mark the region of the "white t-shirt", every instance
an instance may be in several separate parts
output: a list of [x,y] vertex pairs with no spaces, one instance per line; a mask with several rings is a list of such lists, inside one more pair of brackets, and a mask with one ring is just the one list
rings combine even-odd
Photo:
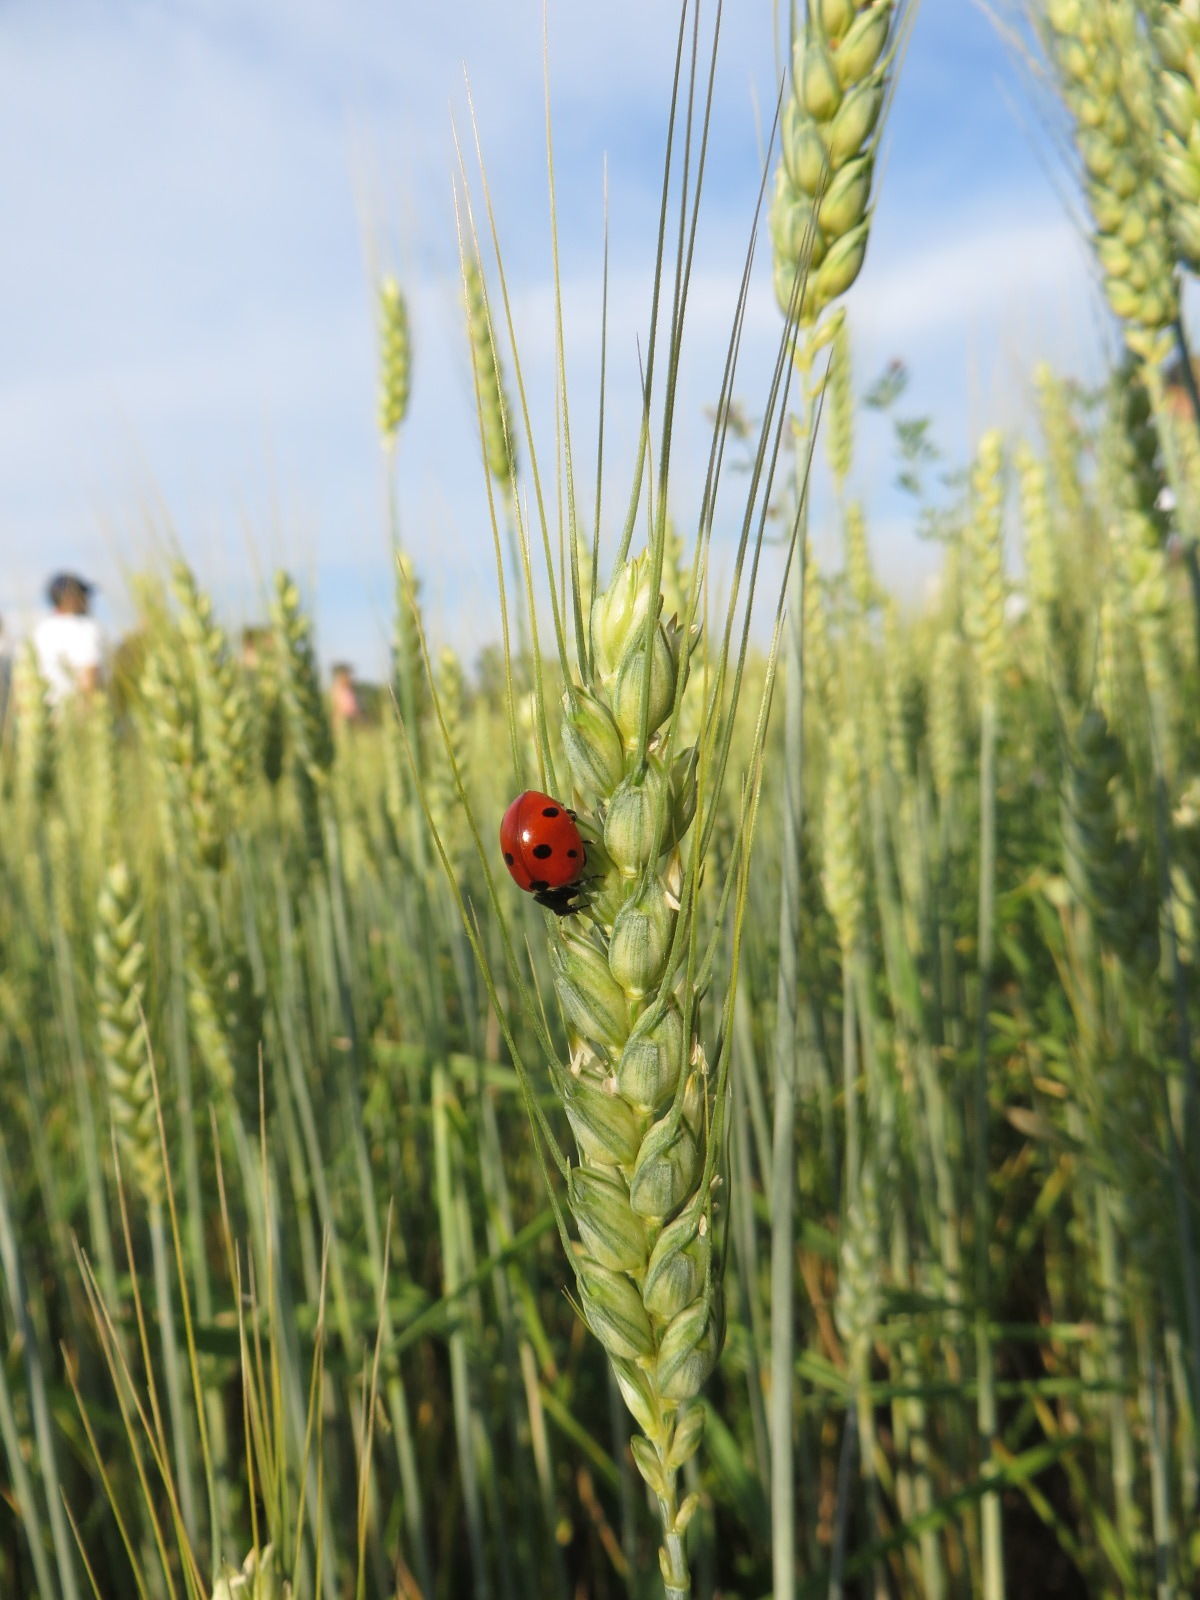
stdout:
[[103,648],[101,629],[92,616],[57,612],[42,619],[34,632],[34,644],[40,670],[48,685],[51,702],[58,704],[77,690],[80,673],[90,668],[97,668],[102,664]]

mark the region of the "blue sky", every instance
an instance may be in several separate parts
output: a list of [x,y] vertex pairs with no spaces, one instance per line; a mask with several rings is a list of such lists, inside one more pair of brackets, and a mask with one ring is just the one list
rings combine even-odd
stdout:
[[[99,580],[110,633],[129,623],[128,575],[183,550],[233,626],[262,615],[264,584],[278,563],[297,572],[317,610],[322,653],[378,673],[384,660],[391,587],[378,437],[372,286],[380,270],[394,270],[408,295],[416,345],[411,412],[401,438],[398,487],[402,531],[421,575],[432,629],[470,654],[498,632],[489,525],[459,301],[454,210],[455,134],[470,142],[469,77],[535,422],[547,464],[554,456],[541,0],[426,6],[391,0],[8,0],[0,9],[0,349],[0,615],[17,631],[36,616],[46,575],[66,565]],[[1038,131],[1028,92],[987,20],[968,0],[923,0],[893,104],[868,262],[848,301],[860,389],[895,355],[912,370],[905,411],[930,414],[948,456],[960,460],[984,426],[1020,426],[1036,360],[1076,373],[1096,370],[1107,330],[1080,239],[1063,202],[1068,185]],[[606,491],[616,514],[636,412],[638,341],[644,338],[677,8],[670,0],[546,1],[570,389],[585,482],[595,419],[604,174],[608,182],[610,249],[610,429]],[[711,163],[681,401],[675,513],[683,527],[694,512],[706,446],[704,410],[715,394],[761,166],[761,128],[773,103],[776,71],[771,0],[726,5]],[[890,484],[886,430],[864,430],[856,471],[883,574],[910,592],[933,562]],[[763,250],[750,309],[741,399],[754,410],[780,330]]]

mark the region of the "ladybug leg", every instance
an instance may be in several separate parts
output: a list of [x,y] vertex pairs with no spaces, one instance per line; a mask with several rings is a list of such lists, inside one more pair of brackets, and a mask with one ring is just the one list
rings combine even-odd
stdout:
[[534,893],[534,899],[546,909],[560,916],[575,915],[589,910],[589,887],[597,880],[593,878],[581,878],[572,884],[557,888],[540,890]]
[[535,901],[544,908],[560,916],[572,915],[577,908],[574,902],[573,885],[565,889],[547,889],[535,892]]
[[535,893],[534,898],[544,908],[561,917],[575,914],[583,908],[584,901],[579,897],[583,884],[577,883],[559,888],[542,890]]

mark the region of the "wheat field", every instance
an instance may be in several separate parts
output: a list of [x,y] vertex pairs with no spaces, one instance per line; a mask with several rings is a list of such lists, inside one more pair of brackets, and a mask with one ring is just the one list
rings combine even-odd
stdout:
[[[709,43],[686,6],[637,458],[609,464],[611,519],[572,480],[568,411],[554,440],[532,432],[503,271],[482,197],[460,213],[464,324],[479,410],[473,454],[492,509],[480,550],[503,574],[503,608],[478,663],[430,641],[419,557],[394,511],[384,529],[395,575],[390,681],[359,689],[359,716],[333,716],[318,653],[318,615],[287,571],[261,596],[265,625],[241,640],[182,560],[147,572],[103,693],[52,707],[31,650],[16,659],[0,754],[0,1592],[1,1600],[568,1600],[1190,1595],[1200,1583],[1200,1109],[1195,1052],[1200,1015],[1200,401],[1186,356],[1180,285],[1200,260],[1200,7],[1191,0],[1050,0],[1027,34],[1070,132],[1118,354],[1095,389],[1038,366],[1023,435],[986,430],[936,509],[915,486],[912,521],[938,541],[940,578],[922,605],[904,604],[879,581],[854,444],[866,403],[894,424],[896,471],[909,472],[919,427],[854,365],[854,284],[868,247],[877,155],[911,12],[896,0],[820,0],[798,17],[761,216],[780,314],[777,368],[740,425],[737,303],[698,527],[676,527],[671,510],[675,378],[699,189],[678,182],[679,162],[701,157]],[[497,830],[522,790],[570,806],[588,858],[567,902],[543,908],[506,873]],[[403,283],[379,281],[380,442],[394,487],[414,385]],[[713,512],[728,452],[741,465],[732,531]],[[735,553],[719,586],[709,574],[717,540]]]

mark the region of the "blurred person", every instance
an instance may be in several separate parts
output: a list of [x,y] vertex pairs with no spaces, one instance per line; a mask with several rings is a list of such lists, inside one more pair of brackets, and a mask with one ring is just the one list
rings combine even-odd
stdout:
[[362,720],[362,713],[353,677],[353,668],[349,663],[339,662],[333,665],[330,695],[332,721],[335,730],[356,725]]
[[[1194,429],[1200,422],[1192,397],[1197,385],[1197,364],[1193,359],[1186,363],[1178,355],[1163,372],[1165,402],[1167,417],[1166,426],[1171,429]],[[1166,514],[1176,511],[1176,491],[1164,480],[1155,500],[1156,509]]]
[[33,638],[39,669],[48,686],[50,701],[57,705],[77,695],[92,696],[102,683],[103,637],[98,623],[89,613],[94,586],[75,574],[59,573],[47,584],[47,599],[54,610],[36,626]]
[[[1196,429],[1200,427],[1200,359],[1189,352],[1171,362],[1164,374],[1166,412],[1166,427],[1174,433],[1178,464],[1185,484],[1195,472]],[[1165,546],[1166,557],[1171,567],[1183,568],[1191,594],[1198,649],[1200,645],[1200,530],[1195,525],[1195,493],[1188,496],[1189,503],[1178,507],[1174,490],[1164,481],[1156,500],[1156,508],[1171,520]]]
[[241,665],[248,672],[256,672],[262,664],[262,656],[270,648],[271,634],[268,626],[257,624],[248,624],[241,629]]
[[1163,373],[1167,410],[1177,421],[1194,427],[1200,425],[1200,419],[1197,415],[1193,393],[1200,395],[1200,358],[1191,358],[1186,364],[1182,358],[1177,356],[1167,367]]

